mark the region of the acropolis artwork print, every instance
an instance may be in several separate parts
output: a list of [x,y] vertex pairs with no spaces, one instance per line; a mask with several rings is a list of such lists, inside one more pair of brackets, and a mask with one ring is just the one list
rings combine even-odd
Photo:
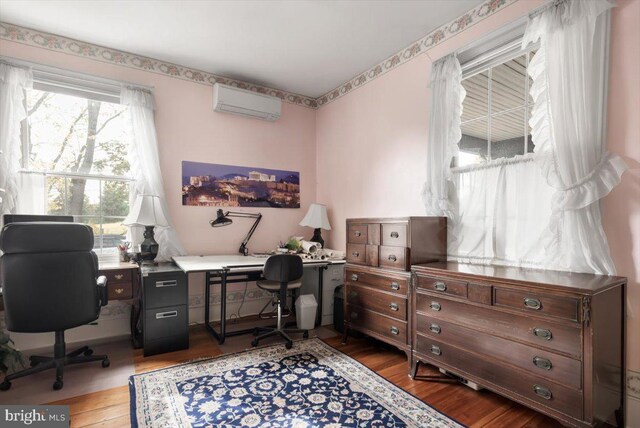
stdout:
[[262,207],[285,208],[300,208],[300,176],[299,172],[227,165],[182,161],[182,195],[183,205],[194,206]]

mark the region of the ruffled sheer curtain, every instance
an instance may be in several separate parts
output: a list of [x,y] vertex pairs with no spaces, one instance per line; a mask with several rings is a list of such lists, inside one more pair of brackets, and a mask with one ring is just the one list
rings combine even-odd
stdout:
[[[155,238],[159,245],[156,261],[169,261],[174,256],[186,254],[175,231],[167,206],[167,202],[163,186],[154,116],[154,99],[152,94],[148,91],[136,88],[123,87],[121,91],[121,103],[129,107],[127,112],[131,127],[131,164],[135,182],[131,194],[131,200],[134,201],[137,195],[145,194],[159,196],[164,214],[170,227],[155,227]],[[130,231],[133,243],[140,243],[143,230],[143,227],[132,227]]]
[[529,74],[533,80],[531,91],[534,103],[530,122],[535,149],[536,161],[549,185],[555,190],[551,203],[552,214],[543,239],[546,250],[545,262],[548,268],[602,274],[615,274],[615,268],[609,252],[608,243],[602,227],[599,200],[607,194],[618,184],[626,166],[621,158],[607,151],[605,142],[606,100],[605,86],[607,59],[608,10],[614,5],[605,0],[580,1],[576,0],[555,1],[530,18],[523,42],[523,48],[540,40],[540,47],[530,63]]
[[32,87],[33,83],[32,70],[15,66],[0,61],[0,190],[0,214],[15,213],[18,202],[19,192],[18,174],[20,169],[21,147],[21,122],[27,115],[25,104],[25,90]]
[[455,54],[451,54],[434,63],[432,67],[429,86],[431,91],[427,150],[427,180],[424,186],[423,197],[427,215],[434,216],[445,216],[455,223],[456,213],[456,200],[455,187],[452,181],[450,165],[453,157],[458,154],[458,144],[461,138],[461,123],[462,105],[466,92],[462,85],[462,73],[460,64]]

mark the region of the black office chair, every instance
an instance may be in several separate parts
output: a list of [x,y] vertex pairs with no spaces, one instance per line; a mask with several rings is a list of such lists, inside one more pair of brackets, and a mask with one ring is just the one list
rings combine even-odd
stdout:
[[0,235],[0,250],[4,253],[0,258],[0,282],[3,292],[5,311],[5,323],[10,332],[30,333],[55,332],[54,357],[30,356],[30,368],[6,376],[0,390],[6,391],[10,388],[12,380],[53,368],[57,369],[53,390],[60,390],[63,386],[63,370],[65,365],[97,361],[102,361],[102,367],[108,367],[110,363],[107,355],[92,355],[93,351],[86,346],[65,355],[64,330],[90,323],[98,318],[101,306],[107,305],[106,277],[98,275],[98,258],[92,250],[94,241],[92,229],[86,225],[78,223],[46,222],[18,222],[5,224]]
[[285,345],[287,349],[291,349],[293,342],[287,333],[303,333],[303,338],[308,338],[308,330],[282,328],[282,314],[286,304],[287,289],[299,289],[302,285],[301,280],[303,273],[303,264],[302,260],[299,256],[282,254],[269,257],[266,262],[263,273],[264,280],[257,281],[257,286],[262,289],[277,295],[277,326],[275,329],[271,328],[265,333],[258,335],[252,342],[252,346],[257,346],[260,340],[273,335],[279,335],[286,340]]

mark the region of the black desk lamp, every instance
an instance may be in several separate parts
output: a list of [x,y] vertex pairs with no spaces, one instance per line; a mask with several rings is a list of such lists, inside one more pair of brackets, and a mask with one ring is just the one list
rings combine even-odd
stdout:
[[250,253],[249,252],[247,245],[252,235],[255,231],[262,217],[261,213],[252,214],[254,213],[235,212],[227,211],[225,214],[222,209],[217,209],[217,219],[209,221],[212,227],[220,227],[229,225],[233,222],[230,217],[245,218],[254,218],[256,219],[241,244],[239,250],[240,253],[246,256]]

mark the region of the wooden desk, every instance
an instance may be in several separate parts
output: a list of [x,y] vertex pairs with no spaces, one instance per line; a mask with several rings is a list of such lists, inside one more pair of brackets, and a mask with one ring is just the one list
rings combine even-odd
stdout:
[[108,297],[109,301],[116,300],[129,300],[138,295],[138,290],[140,282],[138,265],[133,263],[125,262],[119,262],[110,264],[100,264],[99,269],[99,275],[103,275],[107,277],[107,281]]

